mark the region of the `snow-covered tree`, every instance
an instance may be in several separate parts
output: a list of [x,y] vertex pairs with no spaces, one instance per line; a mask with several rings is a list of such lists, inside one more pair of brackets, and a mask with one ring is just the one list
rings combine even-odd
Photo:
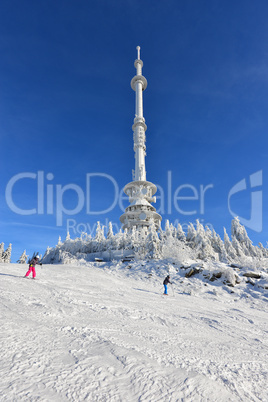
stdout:
[[130,239],[131,247],[134,253],[137,253],[139,249],[140,245],[139,233],[135,226],[133,226],[131,230],[130,237]]
[[21,255],[18,261],[17,262],[17,263],[22,264],[28,263],[27,262],[27,261],[29,257],[30,256],[26,255],[26,250],[24,250],[24,251]]
[[178,264],[182,265],[186,264],[190,261],[196,257],[195,251],[184,242],[170,236],[165,240],[166,241],[161,242],[162,251],[162,257],[165,259],[169,259]]
[[106,250],[110,252],[110,256],[112,257],[113,251],[117,250],[117,241],[116,237],[113,232],[113,227],[112,222],[109,222],[108,230],[106,238]]
[[211,243],[212,239],[212,235],[213,237],[212,233],[211,228],[210,230],[209,226],[206,226],[205,229],[206,236],[209,240]]
[[155,224],[153,220],[151,220],[150,223],[149,228],[149,232],[146,239],[146,258],[155,259],[159,259],[161,258],[161,254],[160,241],[157,233],[156,230]]
[[186,240],[186,236],[184,232],[180,223],[178,223],[177,228],[176,236],[178,240],[185,242]]
[[227,233],[225,227],[224,229],[224,245],[226,252],[228,256],[231,260],[235,260],[237,257],[237,253]]
[[207,234],[202,224],[197,219],[196,224],[196,236],[193,241],[194,245],[194,247],[197,251],[197,254],[198,258],[203,259],[205,260],[210,258],[213,259],[217,259],[216,255],[211,245],[211,241],[210,236],[211,238],[211,231]]
[[213,249],[218,255],[221,262],[228,263],[229,261],[228,255],[224,246],[224,244],[222,240],[218,234],[216,233],[214,229],[213,228],[211,240],[211,245]]
[[3,253],[2,256],[2,262],[6,263],[10,263],[11,258],[11,254],[12,246],[10,243],[8,247]]
[[106,240],[105,238],[104,231],[104,227],[102,227],[99,221],[98,221],[95,235],[92,246],[93,252],[99,252],[104,251],[104,244]]
[[85,238],[83,241],[83,246],[84,244],[83,251],[84,253],[89,254],[92,252],[93,252],[93,240],[91,236],[87,234],[86,240]]
[[261,254],[261,257],[267,258],[268,256],[268,249],[264,247],[262,243],[260,242],[258,243]]
[[123,233],[123,248],[126,250],[130,250],[132,248],[131,245],[131,231],[130,231],[126,228]]
[[144,259],[146,255],[146,243],[147,233],[147,229],[143,228],[141,228],[137,230],[137,237],[138,249],[136,253],[134,254],[140,259]]
[[167,219],[165,223],[165,234],[166,238],[170,236],[172,236],[172,232],[170,228],[170,223],[168,219]]
[[[237,248],[237,253],[240,254],[253,257],[256,257],[260,255],[258,250],[253,246],[252,242],[249,238],[246,230],[244,226],[240,224],[238,217],[237,217],[232,220],[231,230],[232,238],[233,245],[236,250]],[[237,244],[238,242],[239,246]]]
[[243,245],[240,244],[236,237],[233,237],[232,240],[232,245],[235,250],[238,257],[243,257],[247,254],[245,254],[243,249]]
[[106,238],[108,239],[112,239],[114,237],[113,228],[112,222],[109,222],[108,230]]
[[171,222],[169,228],[171,235],[171,236],[176,237],[176,229]]
[[213,228],[211,239],[211,244],[215,252],[217,252],[219,255],[221,251],[221,245],[222,247],[223,243],[220,237],[215,231]]
[[187,235],[186,239],[190,246],[194,246],[195,242],[196,234],[197,236],[196,230],[193,224],[191,223],[189,223],[188,228]]
[[99,243],[102,243],[105,239],[104,233],[104,229],[101,225],[99,221],[98,220],[97,225],[96,232],[94,240]]
[[53,248],[49,247],[47,247],[47,248],[44,255],[43,260],[44,263],[47,263],[52,262],[50,260],[52,252],[52,250],[54,250]]
[[161,242],[164,240],[165,234],[161,226],[160,226],[158,231],[158,235]]
[[231,230],[232,238],[236,238],[239,242],[240,243],[253,243],[249,240],[245,227],[242,225],[241,225],[238,217],[237,217],[233,219],[231,225]]

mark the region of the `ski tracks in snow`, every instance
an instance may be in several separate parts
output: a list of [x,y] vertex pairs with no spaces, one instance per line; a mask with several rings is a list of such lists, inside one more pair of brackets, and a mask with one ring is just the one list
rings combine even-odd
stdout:
[[1,277],[1,384],[0,399],[4,401],[112,401],[155,401],[263,401],[267,399],[267,312],[252,308],[250,302],[236,301],[228,294],[218,297],[203,293],[196,288],[195,295],[175,294],[175,298],[161,298],[161,291],[157,295],[155,283],[139,280],[117,272],[113,273],[90,267],[46,266],[39,274],[40,280],[36,281],[14,277],[22,268],[14,264],[7,264],[4,272],[12,268],[13,277],[7,275]]

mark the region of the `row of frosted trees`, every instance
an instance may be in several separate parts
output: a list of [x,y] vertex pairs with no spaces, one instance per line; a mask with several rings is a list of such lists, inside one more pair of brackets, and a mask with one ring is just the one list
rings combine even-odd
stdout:
[[268,258],[268,249],[264,247],[260,242],[258,246],[253,246],[252,242],[249,238],[246,230],[244,226],[240,224],[239,219],[235,218],[232,222],[231,231],[231,241],[224,227],[224,239],[223,241],[215,231],[211,231],[209,227],[204,228],[202,224],[198,221],[196,223],[196,229],[190,222],[186,239],[191,248],[196,249],[197,257],[204,260],[210,258],[224,262],[228,262],[245,257],[260,258]]
[[231,241],[225,229],[223,241],[215,231],[211,231],[209,227],[205,227],[197,220],[195,225],[190,223],[186,234],[179,223],[176,228],[167,220],[165,226],[165,230],[156,231],[155,225],[152,221],[147,231],[145,229],[137,230],[134,228],[130,231],[120,231],[116,234],[113,233],[112,222],[109,223],[108,231],[105,238],[104,227],[98,221],[95,237],[92,237],[84,233],[78,238],[72,240],[68,233],[65,242],[60,239],[56,247],[47,249],[43,259],[43,263],[63,263],[67,261],[71,262],[72,258],[89,260],[95,257],[110,259],[124,257],[131,255],[140,259],[155,259],[175,257],[181,260],[181,257],[196,258],[204,260],[210,260],[219,261],[227,263],[235,262],[240,259],[248,257],[260,259],[268,257],[268,249],[261,244],[254,246],[248,236],[245,227],[240,224],[238,217],[232,221],[231,236]]
[[[9,244],[8,248],[5,251],[4,248],[4,243],[1,243],[0,246],[0,263],[10,263],[11,261],[12,244]],[[28,258],[28,257],[26,254],[26,249],[21,255],[17,263],[21,263],[23,264],[27,262]]]

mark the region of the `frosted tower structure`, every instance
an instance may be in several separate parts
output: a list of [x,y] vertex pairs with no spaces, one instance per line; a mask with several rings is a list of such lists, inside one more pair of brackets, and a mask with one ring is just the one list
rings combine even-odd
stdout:
[[137,229],[146,228],[150,225],[151,220],[154,221],[156,228],[159,228],[162,218],[151,204],[152,202],[156,202],[156,197],[153,197],[157,190],[156,186],[152,183],[146,180],[145,158],[146,154],[146,148],[145,144],[146,140],[145,132],[147,129],[143,115],[143,92],[147,86],[147,80],[142,74],[143,61],[140,58],[140,48],[138,45],[137,50],[137,58],[135,61],[134,65],[136,69],[136,74],[131,81],[131,88],[135,91],[136,95],[135,114],[134,123],[132,127],[133,132],[135,159],[135,170],[132,171],[133,181],[129,183],[125,186],[124,191],[129,197],[130,205],[125,209],[125,213],[120,218],[120,220],[123,225],[123,229],[131,229],[135,226]]

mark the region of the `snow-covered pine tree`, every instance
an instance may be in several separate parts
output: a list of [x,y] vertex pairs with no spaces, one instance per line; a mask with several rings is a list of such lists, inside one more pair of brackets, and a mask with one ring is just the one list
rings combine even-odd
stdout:
[[115,243],[115,250],[120,250],[122,247],[122,239],[123,235],[121,227],[117,234],[116,232],[114,237]]
[[52,248],[48,247],[47,248],[44,255],[43,260],[44,263],[50,263],[50,256],[51,250],[53,250]]
[[137,253],[140,245],[139,238],[139,234],[137,229],[136,226],[133,226],[130,233],[130,237],[131,249],[133,250],[134,254]]
[[241,243],[247,242],[249,240],[244,226],[240,224],[239,218],[237,217],[236,217],[232,220],[231,225],[231,233],[232,237],[234,237]]
[[118,233],[115,236],[116,251],[117,250],[121,250],[121,255],[123,258],[125,254],[124,251],[130,249],[130,234],[129,234],[127,229],[126,229],[122,232],[121,228]]
[[170,223],[168,219],[167,219],[165,223],[165,236],[166,238],[170,236],[172,236],[172,232],[170,228]]
[[218,255],[218,257],[221,262],[228,263],[229,261],[228,256],[226,250],[224,246],[224,243],[220,237],[215,231],[213,228],[211,240],[211,245],[213,249]]
[[146,255],[146,249],[145,245],[147,236],[147,230],[144,228],[139,228],[141,229],[137,230],[138,236],[138,241],[139,245],[138,250],[136,255],[141,259],[144,259]]
[[132,249],[131,242],[131,230],[129,230],[126,228],[123,233],[123,237],[124,249],[126,250],[130,250]]
[[172,223],[170,223],[169,229],[172,237],[176,237],[176,229]]
[[194,248],[196,249],[198,258],[205,260],[210,259],[217,259],[217,256],[213,250],[211,245],[211,241],[205,230],[203,226],[199,221],[200,220],[196,220],[196,236],[193,243],[194,243]]
[[165,235],[163,230],[161,226],[160,225],[158,232],[158,234],[160,242],[162,242],[162,240],[164,240]]
[[263,253],[259,246],[251,246],[254,247],[255,258],[260,259],[262,259],[264,257],[263,254]]
[[106,238],[106,248],[108,252],[109,250],[110,256],[110,260],[111,260],[113,256],[113,252],[117,249],[117,244],[116,237],[113,232],[113,227],[112,222],[109,222],[108,230]]
[[[258,256],[258,253],[253,245],[251,240],[249,238],[246,230],[244,226],[240,224],[239,218],[237,217],[232,220],[231,228],[232,240],[234,248],[237,249],[237,252],[242,254],[243,255],[254,257]],[[239,246],[236,244],[239,243]]]
[[186,239],[190,246],[194,248],[195,240],[197,233],[195,228],[193,224],[191,223],[189,223],[188,228]]
[[153,219],[151,219],[150,222],[149,228],[149,232],[146,239],[146,243],[145,247],[146,253],[146,258],[153,259],[160,259],[161,257],[161,253],[160,242]]
[[11,253],[12,247],[11,242],[8,247],[4,252],[2,255],[2,262],[6,263],[10,263],[11,257]]
[[62,243],[61,236],[59,236],[58,241],[58,246],[60,246],[64,243]]
[[99,243],[102,243],[105,239],[104,230],[105,229],[101,226],[100,221],[98,221],[97,224],[96,232],[94,240]]
[[210,226],[206,226],[205,229],[206,236],[210,241],[211,243],[212,239],[212,232],[210,228],[208,227]]
[[237,253],[230,240],[225,228],[224,229],[224,247],[226,251],[228,258],[230,258],[230,260],[236,260],[237,256]]
[[69,230],[66,235],[66,237],[65,241],[69,241],[70,239],[70,235]]
[[108,239],[112,239],[114,237],[113,228],[112,222],[109,222],[107,235],[106,238]]
[[236,237],[233,237],[232,240],[232,244],[234,249],[235,249],[237,256],[241,258],[241,257],[245,257],[244,251],[242,246],[239,242]]
[[17,262],[17,263],[22,264],[28,263],[27,262],[27,261],[29,257],[30,256],[26,255],[26,250],[24,250],[24,251],[21,255],[18,261]]
[[268,249],[264,247],[262,243],[260,242],[258,243],[260,251],[262,255],[262,257],[267,258],[268,256]]
[[84,253],[90,254],[92,251],[92,246],[93,240],[91,236],[92,235],[87,234],[87,236],[84,246]]
[[74,256],[83,252],[83,240],[82,242],[80,238],[76,238],[73,240],[71,240],[71,247],[69,249],[70,254]]
[[223,243],[220,237],[216,232],[213,228],[211,240],[211,244],[215,252],[220,253],[221,251],[221,243],[223,246]]
[[177,228],[176,236],[178,240],[182,241],[183,242],[187,241],[186,240],[186,236],[184,232],[180,223],[178,223]]
[[104,251],[104,243],[106,239],[105,238],[104,231],[104,227],[101,226],[100,221],[99,220],[97,223],[96,233],[93,242],[93,252],[100,252]]
[[163,238],[160,243],[161,249],[161,258],[168,259],[172,260],[178,264],[182,264],[182,265],[186,264],[191,260],[196,258],[196,254],[194,250],[187,244],[187,242],[180,240],[177,237],[169,236],[167,238]]

